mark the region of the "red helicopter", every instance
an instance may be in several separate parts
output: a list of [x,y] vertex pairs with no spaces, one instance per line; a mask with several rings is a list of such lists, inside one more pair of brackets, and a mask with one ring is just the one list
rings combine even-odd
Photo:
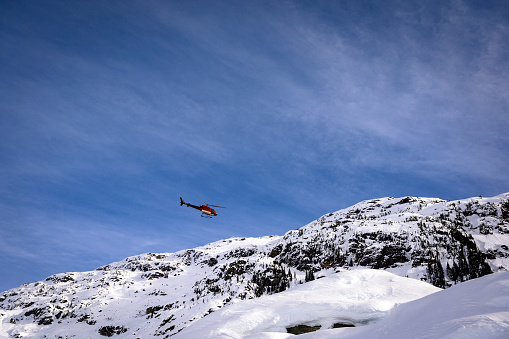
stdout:
[[212,205],[206,204],[199,196],[195,194],[198,198],[204,202],[204,205],[198,206],[194,205],[184,202],[182,198],[180,196],[180,205],[186,205],[186,206],[194,208],[201,211],[202,213],[202,217],[210,218],[218,215],[216,211],[212,208],[208,206],[210,206],[218,208],[227,208],[222,206]]

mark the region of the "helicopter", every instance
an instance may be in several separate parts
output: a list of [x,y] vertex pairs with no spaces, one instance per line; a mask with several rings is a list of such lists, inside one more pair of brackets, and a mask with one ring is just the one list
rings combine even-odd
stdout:
[[187,203],[183,201],[182,197],[180,197],[180,205],[186,205],[187,207],[191,207],[201,211],[202,212],[201,216],[207,218],[211,218],[218,215],[216,211],[212,208],[208,206],[210,206],[218,208],[227,208],[225,207],[214,205],[210,205],[206,203],[199,196],[195,194],[199,199],[203,201],[205,205],[198,206]]

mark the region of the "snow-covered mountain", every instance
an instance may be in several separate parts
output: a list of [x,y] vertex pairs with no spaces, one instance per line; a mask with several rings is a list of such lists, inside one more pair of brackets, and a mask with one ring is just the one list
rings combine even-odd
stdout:
[[[143,254],[101,267],[94,271],[56,274],[43,281],[25,285],[5,292],[0,297],[0,336],[15,338],[27,337],[54,338],[90,338],[98,335],[137,338],[179,336],[189,338],[192,332],[210,335],[216,330],[205,324],[227,312],[234,313],[245,303],[272,303],[267,314],[271,314],[273,326],[257,325],[260,318],[252,317],[252,332],[232,332],[233,337],[255,334],[259,331],[307,331],[309,326],[320,325],[322,329],[333,326],[359,325],[382,319],[395,304],[419,298],[438,290],[427,283],[443,288],[497,271],[505,271],[509,266],[509,192],[492,198],[477,197],[456,201],[413,197],[376,199],[362,202],[343,210],[328,214],[303,227],[280,236],[226,239],[200,247],[175,253]],[[352,307],[341,310],[334,306],[334,297],[327,303],[319,299],[335,290],[344,291],[346,299],[352,293]],[[285,301],[297,299],[299,295],[307,296],[299,304],[307,316],[293,315],[283,312]],[[374,289],[372,303],[365,304],[360,295]],[[344,289],[344,280],[352,280],[353,290]],[[507,313],[509,295],[505,292],[504,306]],[[359,268],[381,269],[388,272],[381,272]],[[235,318],[231,320],[231,328],[235,327]]]

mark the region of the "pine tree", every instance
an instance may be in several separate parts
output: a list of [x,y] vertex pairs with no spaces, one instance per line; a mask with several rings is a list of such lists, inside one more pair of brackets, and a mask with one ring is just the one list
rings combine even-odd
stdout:
[[445,288],[445,280],[443,268],[441,263],[438,259],[434,259],[428,262],[428,272],[429,282],[435,286],[442,288]]
[[305,281],[308,282],[314,280],[315,280],[315,278],[314,274],[312,270],[308,270],[310,271],[306,271]]
[[446,273],[450,280],[454,281],[456,283],[458,280],[458,267],[455,261],[453,261],[453,265],[451,268],[448,262],[447,264],[446,271]]

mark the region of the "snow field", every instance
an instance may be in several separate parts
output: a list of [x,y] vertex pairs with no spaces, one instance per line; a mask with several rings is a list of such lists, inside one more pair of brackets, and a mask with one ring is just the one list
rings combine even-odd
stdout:
[[280,293],[230,305],[199,320],[175,336],[175,338],[241,338],[266,332],[275,332],[268,337],[288,336],[286,328],[302,324],[315,326],[320,325],[323,329],[330,328],[336,323],[353,324],[357,326],[380,320],[398,303],[410,301],[441,290],[432,285],[412,279],[400,277],[387,272],[367,269],[357,269],[333,274],[317,280],[300,285]]

